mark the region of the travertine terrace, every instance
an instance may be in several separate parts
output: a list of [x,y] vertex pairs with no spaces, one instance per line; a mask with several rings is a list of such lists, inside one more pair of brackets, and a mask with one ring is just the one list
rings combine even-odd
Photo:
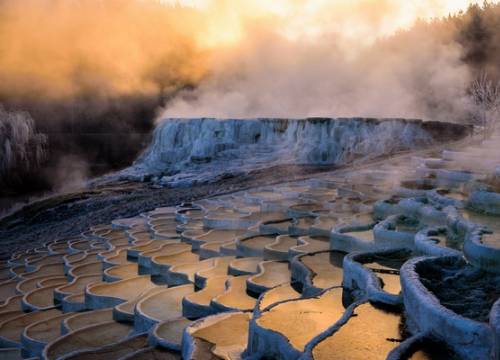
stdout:
[[500,164],[497,148],[500,138],[494,135],[486,140],[473,139],[422,156],[417,153],[391,157],[360,167],[322,174],[308,180],[278,184],[161,208],[93,227],[78,237],[55,239],[37,248],[15,253],[1,265],[0,301],[0,358],[83,359],[241,359],[497,359],[500,352],[500,201],[498,171],[492,164]]

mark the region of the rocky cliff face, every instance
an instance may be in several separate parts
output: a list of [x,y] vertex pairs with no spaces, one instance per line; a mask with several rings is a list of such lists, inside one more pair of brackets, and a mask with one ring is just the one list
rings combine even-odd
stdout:
[[419,120],[346,118],[272,119],[223,119],[202,118],[198,119],[165,119],[157,127],[151,144],[132,166],[120,173],[121,178],[136,179],[152,178],[156,181],[173,186],[186,185],[219,177],[277,165],[344,165],[355,159],[366,157],[376,157],[400,151],[421,148],[439,142],[441,133],[448,140],[465,136],[468,132],[466,127],[454,124],[428,123]]

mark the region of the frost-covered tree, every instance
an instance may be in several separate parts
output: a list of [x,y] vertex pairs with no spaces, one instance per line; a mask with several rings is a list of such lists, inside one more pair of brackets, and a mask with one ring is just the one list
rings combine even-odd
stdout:
[[28,112],[11,111],[7,111],[0,104],[0,184],[11,182],[15,178],[21,174],[30,172],[39,167],[42,162],[46,157],[46,152],[47,136],[36,132],[33,119]]
[[485,130],[498,126],[500,115],[500,81],[496,82],[490,79],[487,74],[483,72],[480,76],[478,76],[471,86],[470,93],[476,109],[475,113],[476,119]]

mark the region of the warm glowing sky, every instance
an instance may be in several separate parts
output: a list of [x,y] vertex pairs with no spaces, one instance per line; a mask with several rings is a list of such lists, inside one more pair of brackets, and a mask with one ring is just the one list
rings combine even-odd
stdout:
[[281,33],[291,38],[304,37],[316,37],[331,33],[340,33],[344,36],[365,43],[369,43],[378,36],[390,34],[400,28],[408,27],[418,18],[426,19],[443,16],[467,8],[468,5],[483,1],[459,0],[271,0],[162,0],[167,3],[177,3],[187,6],[192,6],[207,12],[210,19],[209,26],[206,30],[204,40],[207,45],[237,42],[242,36],[244,25],[250,22],[272,20]]
[[[197,83],[208,74],[213,73],[221,58],[233,58],[237,55],[258,48],[265,54],[274,53],[276,46],[266,49],[267,44],[281,44],[298,47],[291,54],[319,44],[325,45],[325,52],[340,51],[348,60],[380,36],[388,35],[401,28],[408,27],[418,18],[428,19],[453,13],[479,1],[463,0],[117,0],[0,0],[0,13],[2,20],[0,30],[0,93],[17,94],[48,94],[55,96],[70,95],[82,89],[99,89],[127,93],[156,91],[158,86],[157,75],[171,84]],[[181,4],[173,9],[162,4]]]

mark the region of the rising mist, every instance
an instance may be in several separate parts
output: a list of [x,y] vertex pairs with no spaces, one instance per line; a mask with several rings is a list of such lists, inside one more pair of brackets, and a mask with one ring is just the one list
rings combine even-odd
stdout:
[[33,166],[32,176],[11,176],[3,191],[13,186],[20,192],[33,187],[63,188],[66,174],[78,185],[87,177],[124,167],[131,163],[149,141],[155,118],[186,116],[213,116],[236,117],[274,116],[289,117],[324,116],[420,117],[426,119],[466,122],[475,122],[478,104],[471,95],[470,86],[479,75],[498,79],[500,6],[487,4],[459,14],[471,1],[428,0],[415,3],[392,0],[320,1],[226,1],[80,0],[0,0],[0,102],[10,113],[27,112],[34,121],[33,133],[47,134],[46,158],[40,166]]

